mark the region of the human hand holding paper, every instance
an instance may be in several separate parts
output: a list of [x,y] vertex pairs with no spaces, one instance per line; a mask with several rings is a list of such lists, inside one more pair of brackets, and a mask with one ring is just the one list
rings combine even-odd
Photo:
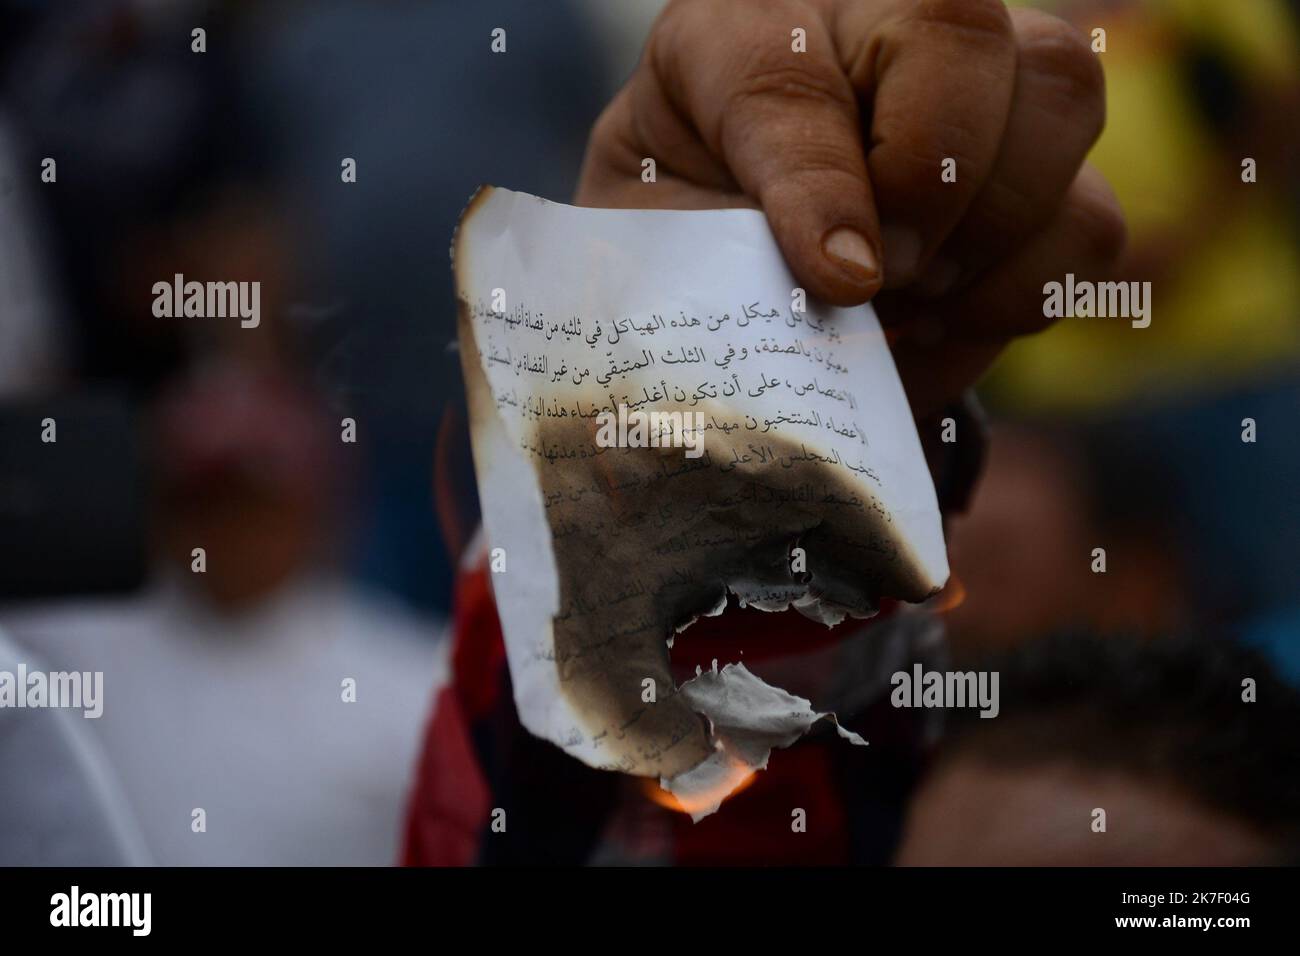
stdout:
[[[1085,43],[1059,20],[985,0],[786,0],[761,6],[725,0],[671,3],[653,30],[639,68],[594,129],[578,193],[579,204],[597,207],[762,210],[686,213],[580,211],[497,190],[481,192],[463,218],[455,249],[462,349],[487,537],[510,567],[493,578],[523,725],[592,765],[653,776],[707,813],[734,782],[824,715],[737,666],[674,687],[668,667],[669,639],[695,616],[720,611],[730,594],[768,610],[793,606],[822,620],[871,612],[881,596],[918,602],[944,583],[947,567],[937,506],[914,426],[961,395],[1011,337],[1044,327],[1041,286],[1064,273],[1101,273],[1119,253],[1124,228],[1113,196],[1082,160],[1103,122],[1101,71]],[[628,411],[703,416],[706,453],[696,460],[677,448],[606,447],[597,416]],[[872,298],[891,334],[892,351],[865,300]],[[796,547],[808,556],[806,571],[790,560]]]
[[[652,29],[639,66],[593,129],[577,197],[578,204],[599,207],[704,209],[743,206],[761,208],[797,283],[832,305],[853,305],[871,299],[890,336],[896,364],[918,421],[933,415],[969,387],[1014,337],[1043,329],[1042,286],[1065,276],[1106,278],[1124,243],[1123,214],[1105,181],[1083,160],[1105,121],[1104,82],[1098,58],[1072,26],[1037,10],[1005,8],[1001,0],[781,0],[759,4],[730,0],[670,2]],[[641,181],[645,159],[656,161],[656,182]]]

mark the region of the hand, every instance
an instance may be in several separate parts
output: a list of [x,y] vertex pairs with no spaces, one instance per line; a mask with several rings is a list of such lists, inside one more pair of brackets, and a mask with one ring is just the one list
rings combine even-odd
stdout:
[[[939,410],[974,382],[1011,338],[1045,328],[1042,286],[1071,272],[1079,279],[1105,277],[1125,242],[1122,213],[1105,182],[1083,159],[1105,122],[1101,65],[1083,37],[1055,17],[1030,10],[1009,10],[995,0],[673,0],[654,25],[637,69],[594,126],[577,195],[581,205],[640,208],[761,207],[795,276],[812,295],[841,306],[871,299],[890,335],[896,363],[918,421]],[[642,159],[655,158],[657,182],[641,182]],[[793,52],[792,30],[806,30],[806,52]],[[941,180],[945,159],[956,160],[956,182]]]

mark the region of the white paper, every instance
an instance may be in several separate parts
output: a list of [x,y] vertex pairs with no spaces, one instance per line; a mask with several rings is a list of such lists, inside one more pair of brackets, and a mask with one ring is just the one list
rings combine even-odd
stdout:
[[[823,716],[807,701],[768,686],[743,667],[726,667],[676,687],[669,668],[670,640],[690,641],[689,622],[724,609],[728,597],[767,610],[795,609],[827,624],[872,614],[881,597],[920,602],[943,586],[949,570],[935,494],[903,390],[871,308],[835,309],[802,298],[759,211],[584,210],[489,186],[477,193],[463,216],[452,250],[460,309],[459,334],[485,532],[496,565],[492,578],[520,720],[526,728],[593,766],[657,778],[682,798],[706,794],[766,762],[769,749],[788,745]],[[700,414],[695,453],[684,447],[604,447],[600,413],[616,414],[621,411]],[[806,568],[791,558],[801,547]]]
[[[670,780],[661,780],[661,786],[677,795],[679,805],[697,821],[717,810],[724,799],[756,771],[766,768],[771,749],[787,747],[809,731],[816,722],[825,718],[835,722],[834,714],[813,711],[809,701],[768,684],[750,672],[743,664],[728,664],[719,671],[715,660],[713,670],[700,673],[681,687],[682,695],[696,712],[707,716],[716,750],[702,763]],[[837,733],[855,745],[867,746],[865,739],[835,723]]]

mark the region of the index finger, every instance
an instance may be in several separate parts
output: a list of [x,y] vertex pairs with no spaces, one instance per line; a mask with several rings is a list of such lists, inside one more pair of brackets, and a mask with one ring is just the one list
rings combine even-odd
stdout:
[[[869,104],[870,124],[867,166],[879,210],[885,258],[886,288],[907,285],[920,275],[938,247],[955,227],[993,168],[1009,115],[1016,69],[1016,46],[1011,19],[1001,0],[893,0],[884,4],[867,4],[850,0],[820,0],[826,7],[841,59],[854,86]],[[954,177],[951,182],[942,177],[947,159]]]
[[[812,294],[838,305],[858,304],[873,295],[881,283],[880,243],[877,219],[864,156],[857,96],[837,58],[833,40],[818,11],[803,0],[780,0],[759,6],[717,0],[672,4],[653,34],[645,56],[650,68],[633,80],[633,109],[645,124],[671,125],[673,117],[661,107],[663,99],[693,127],[711,154],[720,159],[737,186],[760,203],[790,268]],[[647,139],[670,139],[644,124],[641,133]]]

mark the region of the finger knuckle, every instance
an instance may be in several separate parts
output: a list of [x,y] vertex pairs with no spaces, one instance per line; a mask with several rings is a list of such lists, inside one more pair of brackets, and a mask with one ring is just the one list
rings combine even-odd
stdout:
[[655,20],[651,32],[651,37],[664,34],[671,35],[679,29],[698,29],[699,24],[696,22],[704,11],[700,3],[689,0],[668,0]]
[[807,109],[832,104],[841,109],[857,108],[852,92],[842,77],[823,70],[792,65],[760,56],[753,59],[728,88],[719,111],[719,140],[722,144],[737,143],[752,137],[778,119],[785,125],[802,111],[808,111],[807,134],[801,138],[814,142],[824,141],[826,137],[819,132],[813,119],[817,111]]
[[909,12],[909,18],[912,23],[926,28],[936,28],[961,32],[975,42],[1001,45],[1013,43],[1014,34],[1011,18],[1002,0],[917,0]]
[[1037,76],[1051,82],[1059,92],[1062,107],[1075,112],[1085,112],[1093,116],[1099,133],[1104,116],[1105,81],[1100,61],[1081,34],[1065,22],[1045,14],[1036,14],[1022,19],[1019,37],[1018,61],[1020,69],[1031,71]]
[[[934,188],[945,160],[953,160],[959,170],[978,169],[985,165],[979,130],[964,120],[938,118],[928,123],[902,122],[878,125],[877,134],[882,146],[871,153],[872,173],[891,187],[910,195],[933,196],[935,202],[947,202],[949,197]],[[956,188],[964,194],[972,187],[974,180],[959,176]]]
[[1014,236],[1021,234],[1028,226],[1041,224],[1050,214],[1051,207],[1044,209],[1045,204],[1041,196],[1034,193],[1021,182],[995,178],[986,184],[980,199],[981,214],[978,222],[981,229],[994,234]]
[[761,51],[752,58],[731,89],[725,108],[743,110],[757,106],[762,108],[788,101],[830,102],[847,106],[854,104],[853,95],[842,75],[830,69],[820,68],[817,61],[796,64],[789,58]]
[[620,139],[625,125],[626,110],[624,105],[626,94],[625,90],[619,93],[601,112],[593,124],[588,138],[589,148],[605,150]]
[[783,150],[782,165],[789,170],[797,171],[799,175],[823,182],[829,177],[852,177],[856,180],[863,178],[860,173],[855,176],[853,168],[856,164],[845,145],[826,138],[810,138],[800,142],[792,142]]
[[1124,216],[1117,200],[1108,192],[1091,190],[1085,193],[1079,193],[1069,205],[1074,226],[1089,257],[1099,263],[1110,264],[1119,258],[1127,243],[1127,228]]

